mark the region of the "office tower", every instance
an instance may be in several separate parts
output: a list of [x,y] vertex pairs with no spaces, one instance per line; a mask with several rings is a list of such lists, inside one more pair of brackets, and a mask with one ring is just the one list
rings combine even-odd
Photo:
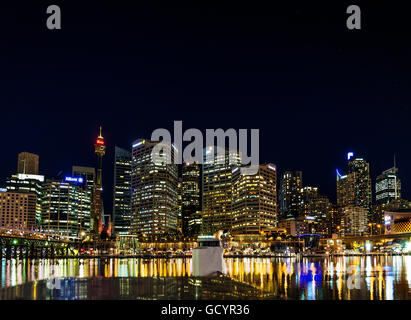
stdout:
[[354,196],[353,179],[352,175],[341,175],[337,168],[336,188],[337,186],[337,204],[340,208],[341,207],[354,203]]
[[327,197],[323,196],[318,193],[318,188],[314,187],[306,186],[301,189],[300,192],[301,202],[300,200],[299,216],[304,217],[310,216],[311,217],[315,217],[317,221],[326,222],[328,213],[329,201]]
[[131,152],[116,146],[115,148],[114,171],[114,183],[113,206],[113,214],[114,230],[115,234],[126,235],[130,233],[131,213],[131,183],[132,161]]
[[282,177],[280,191],[280,210],[282,219],[293,218],[299,217],[299,208],[301,200],[302,178],[302,171],[286,171]]
[[233,177],[232,190],[233,195],[232,206],[232,217],[233,215],[232,230],[232,234],[253,234],[258,235],[264,232],[272,230],[277,226],[277,209],[276,166],[272,164],[266,164],[258,166],[258,172],[254,175],[244,175],[239,168],[234,168],[232,173]]
[[201,216],[200,193],[200,166],[196,162],[192,163],[184,163],[182,167],[182,231],[184,235],[190,236],[194,236],[199,234],[201,230]]
[[[42,184],[44,181],[44,176],[39,175],[27,174],[16,174],[6,179],[6,185],[7,191],[15,193],[30,193],[34,195],[36,204],[34,208],[30,206],[27,210],[34,210],[36,228],[40,228],[41,222],[41,203],[42,199],[41,195],[42,191]],[[29,214],[30,216],[34,213],[30,211]]]
[[213,234],[221,230],[231,230],[232,224],[232,212],[231,208],[232,202],[232,169],[240,166],[241,162],[240,154],[234,150],[213,148],[208,146],[204,151],[204,157],[202,175],[202,233],[207,234]]
[[391,200],[401,198],[401,184],[400,180],[398,176],[398,168],[394,167],[389,169],[382,172],[376,179],[375,187],[376,199],[376,204],[379,205],[390,204]]
[[347,206],[342,207],[342,211],[341,228],[342,236],[358,236],[363,235],[368,232],[368,209],[360,206],[347,205]]
[[94,167],[78,166],[72,166],[72,176],[75,177],[81,177],[85,180],[83,184],[93,192],[95,180],[96,175]]
[[353,177],[354,201],[353,205],[360,206],[370,211],[371,204],[372,202],[371,183],[369,164],[368,162],[361,158],[356,158],[349,161],[348,164],[348,175],[351,175]]
[[88,229],[84,229],[84,220],[90,217],[91,203],[90,194],[84,186],[84,182],[83,178],[69,177],[65,177],[64,181],[47,180],[43,185],[42,212],[42,230],[47,233],[54,235],[64,236],[74,238],[81,238],[86,236]]
[[21,152],[18,156],[17,174],[29,174],[38,175],[39,171],[39,156],[35,154],[27,152]]
[[91,199],[90,207],[88,210],[84,210],[85,214],[81,222],[82,223],[81,228],[85,233],[89,234],[90,232],[91,217],[92,205],[93,196],[95,181],[96,174],[95,173],[95,168],[91,167],[81,166],[72,166],[72,177],[77,178],[82,178],[83,180],[82,184],[80,185],[83,189],[89,199]]
[[346,206],[364,207],[368,212],[367,217],[368,220],[372,220],[371,204],[371,180],[370,176],[369,163],[361,158],[354,158],[354,153],[350,152],[347,154],[348,166],[348,175],[341,175],[337,169],[337,204],[341,209]]
[[36,218],[36,197],[35,193],[21,193],[6,191],[0,191],[0,227],[9,229],[13,230],[26,231],[33,230],[37,229]]
[[100,125],[100,133],[96,140],[96,142],[94,145],[95,154],[97,155],[97,173],[95,181],[93,193],[92,212],[90,224],[90,231],[93,237],[97,237],[101,230],[101,220],[103,211],[102,186],[102,159],[105,154],[106,147],[102,133],[102,128]]
[[[172,144],[171,148],[164,143],[141,139],[137,139],[133,144],[132,147],[131,204],[132,215],[131,220],[131,234],[136,235],[158,235],[174,233],[177,231],[177,223],[178,207],[177,203],[178,193],[178,166],[174,163],[174,159],[177,155],[178,150]],[[153,162],[152,155],[153,147],[164,148],[162,153],[159,154],[157,160]]]

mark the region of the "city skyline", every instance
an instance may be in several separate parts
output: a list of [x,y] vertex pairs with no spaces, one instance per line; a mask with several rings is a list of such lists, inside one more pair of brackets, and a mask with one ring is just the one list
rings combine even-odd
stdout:
[[[363,31],[351,32],[345,28],[345,5],[330,6],[278,4],[276,11],[237,5],[230,14],[222,9],[205,9],[204,14],[188,8],[150,9],[134,4],[121,8],[104,4],[99,7],[98,13],[80,17],[75,4],[66,4],[65,15],[79,20],[66,20],[67,28],[54,32],[46,32],[43,20],[32,14],[29,7],[19,6],[18,10],[27,20],[27,24],[19,24],[3,11],[5,29],[2,68],[6,80],[3,84],[2,106],[7,112],[1,119],[2,146],[10,156],[3,157],[0,172],[1,182],[15,172],[15,155],[24,150],[41,155],[40,170],[49,177],[74,165],[95,166],[95,158],[89,146],[99,125],[104,126],[107,154],[103,160],[106,177],[113,177],[114,145],[129,149],[133,139],[150,136],[155,128],[172,128],[173,120],[181,120],[189,127],[197,128],[204,132],[206,128],[260,128],[260,163],[274,162],[280,170],[302,170],[307,185],[315,185],[335,202],[334,180],[335,169],[344,166],[346,152],[352,151],[370,161],[371,179],[390,167],[395,153],[402,181],[411,181],[411,151],[406,147],[411,137],[407,128],[411,113],[409,94],[410,80],[406,71],[409,66],[406,19],[399,19],[403,13],[395,9],[395,22],[380,29],[376,10],[364,6],[369,21]],[[411,198],[411,188],[405,184],[402,191],[404,197]],[[84,11],[95,12],[92,4],[84,4]],[[331,14],[339,23],[325,20]],[[106,179],[107,189],[112,191],[112,182]],[[107,208],[111,208],[111,200],[107,199]]]

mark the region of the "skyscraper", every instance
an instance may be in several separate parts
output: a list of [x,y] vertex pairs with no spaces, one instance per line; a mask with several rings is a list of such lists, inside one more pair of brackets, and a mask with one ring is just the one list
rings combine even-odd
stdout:
[[394,167],[389,169],[382,172],[376,179],[375,187],[376,199],[376,204],[379,205],[390,204],[391,200],[401,198],[401,184],[400,180],[398,176],[398,168]]
[[94,193],[95,181],[96,174],[95,173],[95,168],[91,167],[79,166],[72,166],[72,177],[78,178],[82,178],[83,182],[80,186],[84,191],[91,202],[90,204],[90,208],[84,210],[84,215],[80,218],[81,224],[81,228],[82,232],[90,233],[91,217],[91,213],[93,209],[93,204],[92,202]]
[[103,211],[102,188],[102,159],[105,154],[105,150],[106,148],[103,136],[102,135],[102,128],[100,125],[100,133],[96,140],[96,142],[94,145],[95,154],[97,155],[97,174],[94,187],[93,196],[93,203],[91,219],[90,224],[90,230],[93,237],[97,237],[101,228],[101,218]]
[[[363,225],[367,226],[368,222],[373,220],[372,216],[371,203],[372,198],[371,191],[371,182],[369,164],[362,158],[354,158],[354,153],[350,152],[347,154],[348,166],[348,175],[341,175],[337,169],[337,202],[340,212],[342,229],[344,227],[343,233],[346,234],[357,235],[365,232]],[[357,208],[362,208],[366,210],[367,213],[364,220],[363,210]],[[351,221],[355,221],[355,225]]]
[[18,156],[17,174],[29,174],[38,175],[39,171],[39,156],[35,154],[27,152],[21,152]]
[[123,235],[129,234],[130,230],[131,216],[131,183],[132,161],[131,152],[116,146],[115,148],[114,171],[113,210],[114,230],[116,234]]
[[342,236],[359,236],[367,233],[368,229],[367,224],[368,226],[368,211],[366,208],[359,206],[347,205],[342,208],[342,215],[341,224]]
[[84,181],[82,178],[66,177],[64,181],[50,180],[46,181],[43,185],[42,212],[42,230],[49,233],[74,238],[78,238],[86,234],[88,230],[84,230],[84,220],[90,216],[91,204],[90,194],[84,187]]
[[[137,139],[132,146],[131,202],[132,217],[131,218],[131,234],[139,235],[143,234],[150,235],[157,235],[174,233],[177,231],[178,199],[178,165],[173,163],[178,151],[174,146],[170,147],[164,143],[141,139]],[[159,156],[163,162],[157,161],[153,161],[152,156],[153,147],[164,147],[163,152]]]
[[354,201],[353,205],[359,206],[365,208],[369,211],[371,206],[372,200],[371,180],[370,175],[369,163],[361,158],[356,158],[353,160],[349,160],[348,165],[348,175],[350,175],[354,178],[352,180],[354,192]]
[[280,205],[281,217],[282,219],[295,218],[299,216],[299,208],[301,200],[302,178],[302,171],[286,171],[282,177],[280,191]]
[[200,193],[200,166],[195,162],[193,163],[184,163],[182,167],[182,230],[184,235],[188,235],[192,236],[200,234],[201,224],[201,216]]
[[329,200],[327,197],[323,196],[318,193],[318,188],[314,187],[306,186],[301,189],[300,215],[305,217],[307,216],[311,217],[315,217],[317,221],[322,222],[327,222],[329,204]]
[[258,166],[258,172],[254,175],[244,175],[239,168],[233,168],[233,179],[232,192],[233,194],[232,209],[233,220],[232,225],[232,232],[239,234],[253,234],[258,235],[265,231],[273,230],[277,223],[277,211],[276,166],[272,164],[267,164]]
[[217,148],[209,147],[204,150],[204,157],[202,175],[202,233],[208,234],[212,234],[220,230],[231,230],[232,224],[232,171],[235,167],[239,167],[241,162],[240,154],[235,150],[226,149],[222,151]]

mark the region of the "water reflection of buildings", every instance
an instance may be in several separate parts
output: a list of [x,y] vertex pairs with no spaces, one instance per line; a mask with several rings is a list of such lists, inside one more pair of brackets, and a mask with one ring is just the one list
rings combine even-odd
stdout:
[[[408,293],[411,283],[411,260],[411,256],[386,257],[343,257],[332,259],[294,259],[246,258],[242,259],[234,258],[226,258],[226,276],[215,279],[200,279],[191,277],[191,259],[99,259],[33,260],[0,260],[0,299],[13,299],[17,298],[32,299],[112,299],[238,299],[252,298],[257,299],[273,298],[277,299],[326,300],[339,300],[358,299],[377,300],[406,299],[411,298]],[[46,284],[53,272],[55,276],[62,279],[62,290],[59,294],[48,289]],[[347,283],[350,275],[359,275],[356,279],[361,284],[360,289],[348,290]],[[351,271],[350,266],[355,266]]]

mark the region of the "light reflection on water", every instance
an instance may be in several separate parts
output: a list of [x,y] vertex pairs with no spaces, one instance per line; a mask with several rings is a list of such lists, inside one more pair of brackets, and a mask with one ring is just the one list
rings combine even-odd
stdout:
[[[305,258],[300,260],[293,258],[225,258],[225,273],[230,279],[231,283],[222,285],[217,298],[233,297],[232,287],[244,291],[236,293],[240,296],[258,299],[263,298],[312,300],[368,299],[375,300],[409,299],[411,285],[411,256],[392,256],[369,257]],[[191,276],[191,259],[148,259],[132,258],[122,259],[112,258],[110,259],[62,259],[56,260],[46,259],[36,260],[2,259],[0,265],[0,299],[24,298],[29,299],[54,299],[56,295],[43,293],[47,291],[46,280],[53,276],[61,279],[70,280],[71,290],[83,292],[71,295],[76,299],[123,298],[132,299],[141,298],[140,293],[149,291],[145,298],[204,298],[211,297],[205,282],[197,285]],[[348,289],[347,280],[357,284],[354,290]],[[161,279],[161,283],[155,285],[151,278]],[[194,284],[195,290],[186,289]],[[151,281],[137,282],[144,278]],[[103,281],[110,279],[110,285]],[[99,294],[108,291],[104,297]],[[13,292],[10,287],[17,287]],[[242,285],[235,287],[235,283]]]

